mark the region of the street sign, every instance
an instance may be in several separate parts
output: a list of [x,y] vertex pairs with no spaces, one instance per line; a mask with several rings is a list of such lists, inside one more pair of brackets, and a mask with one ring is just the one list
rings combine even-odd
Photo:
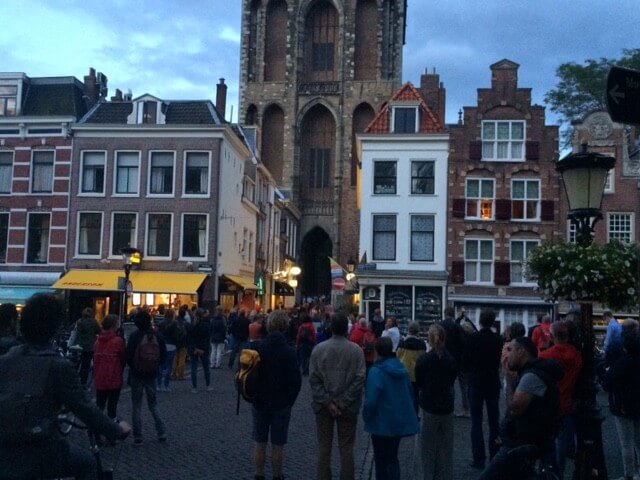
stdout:
[[337,277],[332,280],[332,284],[333,290],[336,290],[341,291],[345,289],[346,283],[345,279],[341,277]]
[[606,93],[607,109],[613,121],[632,124],[640,124],[640,71],[613,66],[610,70],[607,79]]

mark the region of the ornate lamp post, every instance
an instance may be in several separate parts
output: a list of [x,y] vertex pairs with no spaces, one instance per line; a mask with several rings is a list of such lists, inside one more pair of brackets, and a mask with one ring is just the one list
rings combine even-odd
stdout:
[[[578,442],[574,479],[608,479],[602,444],[602,432],[601,427],[603,419],[598,406],[596,397],[598,390],[595,374],[593,319],[592,315],[593,311],[592,302],[580,301],[582,320],[580,329],[583,359],[583,370],[578,395],[578,409],[576,431]],[[561,175],[567,196],[569,207],[568,217],[576,227],[576,242],[588,246],[593,240],[593,229],[597,220],[602,218],[601,203],[608,172],[615,164],[616,158],[587,151],[587,145],[583,144],[581,152],[570,155],[559,161],[556,168]]]
[[356,266],[356,261],[352,258],[350,258],[347,263],[346,266],[347,271],[346,280],[350,281],[356,276],[355,272]]
[[127,300],[130,293],[130,286],[129,279],[131,268],[134,263],[139,263],[134,261],[135,258],[139,259],[140,252],[138,249],[131,247],[125,247],[120,250],[123,258],[123,268],[125,273],[125,277],[121,307],[121,313],[120,317],[124,320],[124,317],[126,313]]

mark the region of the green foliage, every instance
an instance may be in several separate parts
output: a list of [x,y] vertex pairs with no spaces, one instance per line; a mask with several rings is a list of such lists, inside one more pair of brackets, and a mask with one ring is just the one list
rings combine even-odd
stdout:
[[545,301],[557,301],[558,299],[595,301],[615,310],[636,310],[638,305],[639,277],[639,250],[637,245],[625,245],[618,242],[611,242],[602,246],[594,244],[584,245],[580,244],[546,243],[533,250],[527,262],[527,271],[530,278],[538,282],[538,290]]

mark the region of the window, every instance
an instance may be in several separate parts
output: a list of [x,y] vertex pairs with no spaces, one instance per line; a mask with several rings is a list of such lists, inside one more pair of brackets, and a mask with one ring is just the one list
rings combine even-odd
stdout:
[[105,156],[105,152],[82,152],[81,169],[81,193],[104,193]]
[[6,194],[11,193],[12,188],[13,172],[13,152],[3,151],[0,154],[0,194]]
[[[611,168],[607,173],[607,177],[606,177],[604,189],[604,193],[614,193],[615,191],[615,184],[614,180],[615,176],[615,168]],[[613,156],[615,155],[611,155],[609,156]]]
[[137,215],[134,213],[114,213],[112,223],[112,242],[111,255],[116,256],[120,256],[122,248],[129,247],[136,245],[136,233]]
[[373,215],[373,260],[395,260],[396,256],[396,215]]
[[609,213],[607,218],[608,228],[608,241],[612,241],[616,240],[625,244],[631,244],[634,240],[634,219],[632,213]]
[[419,131],[419,120],[418,107],[393,107],[393,133],[415,133]]
[[51,193],[53,189],[54,159],[54,151],[35,151],[33,154],[32,177],[32,193]]
[[312,49],[313,61],[312,65],[315,72],[333,71],[334,59],[334,43],[314,43]]
[[78,218],[78,235],[77,254],[82,255],[99,256],[101,252],[102,224],[102,213],[96,212],[80,212]]
[[26,263],[33,264],[47,263],[48,259],[50,223],[50,213],[30,213],[28,216],[28,238],[27,242]]
[[491,283],[493,278],[493,240],[465,240],[465,283]]
[[17,91],[18,87],[14,85],[0,85],[0,116],[15,116],[17,108]]
[[411,261],[434,261],[434,215],[411,215],[411,250],[410,257]]
[[512,180],[511,199],[511,204],[512,210],[511,215],[512,219],[529,220],[535,220],[539,219],[540,213],[540,184],[539,180]]
[[536,283],[527,278],[526,263],[531,253],[539,244],[539,240],[512,240],[510,244],[510,282],[513,284],[519,284]]
[[172,214],[148,214],[148,225],[147,230],[148,234],[147,252],[146,256],[153,257],[170,257],[172,229]]
[[483,121],[482,126],[482,156],[483,160],[509,161],[520,161],[524,160],[524,139],[525,121]]
[[573,221],[569,220],[568,220],[567,224],[568,232],[567,239],[568,243],[576,243],[577,235],[576,225]]
[[209,154],[205,152],[186,152],[184,190],[184,195],[207,195],[209,190]]
[[166,195],[173,195],[173,177],[174,157],[172,152],[151,152],[149,190],[149,194]]
[[374,194],[396,194],[396,162],[392,161],[376,161],[374,164]]
[[9,224],[9,213],[0,213],[0,263],[6,263],[7,259],[8,230]]
[[492,179],[467,179],[466,184],[466,218],[485,220],[489,220],[493,219],[494,188],[495,181]]
[[412,161],[411,166],[411,194],[434,194],[434,187],[435,183],[434,178],[434,161]]
[[147,124],[156,124],[157,108],[157,102],[151,101],[145,101],[143,104],[142,123]]
[[207,215],[183,214],[183,221],[182,244],[182,257],[193,258],[202,258],[206,257],[207,247]]
[[327,188],[330,184],[329,174],[330,170],[330,149],[318,148],[311,148],[310,151],[311,169],[309,178],[310,182],[309,184],[310,188]]
[[116,169],[115,194],[123,194],[134,195],[138,194],[139,182],[139,152],[116,152]]

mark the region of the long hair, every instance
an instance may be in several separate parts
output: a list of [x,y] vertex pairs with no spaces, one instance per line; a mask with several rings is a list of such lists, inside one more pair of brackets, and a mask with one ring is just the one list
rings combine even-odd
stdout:
[[444,355],[446,336],[445,330],[440,324],[434,324],[429,327],[428,333],[428,339],[431,346],[439,357],[441,357]]

